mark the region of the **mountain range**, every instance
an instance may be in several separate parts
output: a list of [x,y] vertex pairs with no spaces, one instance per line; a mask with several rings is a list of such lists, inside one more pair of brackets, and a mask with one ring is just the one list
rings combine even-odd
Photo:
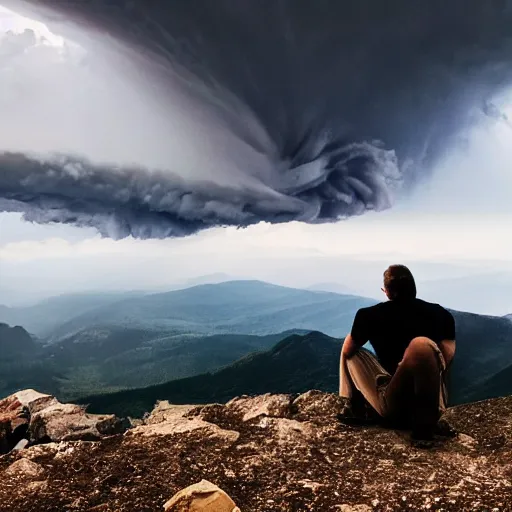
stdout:
[[[109,295],[97,302],[94,296],[75,296],[47,301],[29,310],[16,310],[17,314],[32,312],[31,325],[46,315],[46,325],[55,324],[36,340],[23,329],[0,326],[0,393],[6,395],[20,388],[33,387],[67,400],[92,396],[99,400],[98,394],[122,392],[152,396],[150,388],[155,385],[169,385],[172,400],[176,389],[181,389],[175,400],[201,401],[200,391],[206,393],[204,401],[220,400],[232,395],[256,392],[302,390],[301,381],[307,382],[307,388],[317,387],[330,392],[337,387],[337,369],[341,339],[349,331],[356,309],[375,303],[372,299],[350,295],[287,288],[256,281],[237,281],[211,284],[151,295],[131,294],[127,298]],[[512,323],[509,319],[453,311],[457,328],[457,355],[451,373],[451,401],[456,403],[509,393],[512,362]],[[225,375],[237,375],[232,385],[227,386]],[[292,344],[279,345],[286,339],[294,340]],[[256,388],[253,376],[259,383]]]
[[345,335],[350,328],[354,313],[358,308],[375,303],[375,300],[356,296],[289,288],[256,281],[232,281],[215,284],[209,284],[163,293],[121,297],[114,295],[95,295],[63,297],[49,300],[37,306],[0,311],[0,321],[15,325],[20,324],[47,342],[56,342],[91,327],[115,326],[128,328],[195,333],[206,335],[231,333],[260,335],[273,334],[293,329],[321,330],[333,336]]
[[[256,281],[239,281],[195,286],[191,288],[156,294],[101,295],[87,294],[53,298],[27,308],[4,308],[0,313],[0,320],[27,326],[30,332],[37,331],[30,349],[18,351],[19,357],[8,362],[0,360],[0,391],[7,394],[21,387],[28,387],[37,379],[37,388],[65,399],[73,399],[88,394],[151,385],[215,370],[252,352],[266,350],[292,332],[307,332],[315,329],[337,334],[348,332],[353,317],[358,308],[375,302],[366,298],[287,288]],[[0,344],[8,343],[5,335]]]

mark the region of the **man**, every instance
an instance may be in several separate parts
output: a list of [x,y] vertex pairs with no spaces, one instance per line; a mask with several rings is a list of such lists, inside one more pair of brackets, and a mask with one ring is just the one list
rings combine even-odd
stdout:
[[[380,417],[397,426],[411,427],[413,439],[432,439],[440,418],[446,408],[447,400],[444,376],[455,354],[455,323],[452,314],[439,305],[426,302],[417,298],[415,281],[409,269],[402,265],[392,265],[384,273],[384,286],[382,290],[390,300],[371,307],[363,308],[357,312],[351,332],[344,341],[340,366],[340,395],[350,399],[351,406],[349,414],[345,413],[340,419],[349,421],[358,417],[370,405]],[[377,357],[361,347],[369,340]]]

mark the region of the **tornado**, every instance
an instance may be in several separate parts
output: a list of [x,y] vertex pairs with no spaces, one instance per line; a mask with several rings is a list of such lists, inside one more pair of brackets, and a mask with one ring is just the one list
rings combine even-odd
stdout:
[[108,0],[44,0],[32,1],[0,0],[2,6],[45,23],[53,33],[61,35],[71,44],[53,49],[33,33],[7,34],[0,38],[0,73],[4,98],[0,103],[0,211],[20,211],[26,220],[39,223],[61,223],[93,227],[106,237],[164,238],[186,236],[214,226],[247,226],[260,222],[334,222],[370,211],[384,210],[426,180],[436,163],[451,150],[458,136],[476,123],[492,118],[509,123],[497,100],[512,88],[512,0],[389,0],[215,0]]

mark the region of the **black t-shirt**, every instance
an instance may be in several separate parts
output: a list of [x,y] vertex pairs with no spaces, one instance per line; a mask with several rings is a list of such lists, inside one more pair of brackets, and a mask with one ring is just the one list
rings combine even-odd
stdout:
[[412,299],[410,300],[398,301],[394,300],[378,304],[374,306],[360,309],[356,314],[352,328],[351,334],[356,343],[361,344],[370,342],[381,364],[389,373],[393,375],[399,363],[402,359],[405,351],[411,340],[420,336],[429,338],[437,343],[445,339],[455,339],[455,323],[452,314],[440,305],[427,302],[420,299]]

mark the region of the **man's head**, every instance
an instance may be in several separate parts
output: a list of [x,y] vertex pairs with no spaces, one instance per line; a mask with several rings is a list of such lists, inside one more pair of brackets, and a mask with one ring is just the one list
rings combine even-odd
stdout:
[[403,265],[391,265],[384,273],[384,286],[383,290],[390,300],[406,300],[415,298],[417,292],[414,277],[408,268]]

